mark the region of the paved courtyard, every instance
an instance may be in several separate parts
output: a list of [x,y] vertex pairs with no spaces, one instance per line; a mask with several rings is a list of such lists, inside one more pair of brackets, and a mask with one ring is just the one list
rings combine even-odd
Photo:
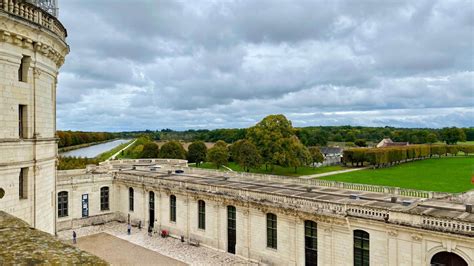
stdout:
[[[126,234],[126,224],[116,222],[112,222],[104,225],[92,226],[75,229],[78,239],[77,247],[90,252],[104,259],[114,265],[147,265],[145,264],[163,265],[252,265],[247,261],[227,253],[222,252],[201,246],[199,247],[191,246],[176,239],[172,238],[162,238],[155,234],[151,237],[147,235],[147,230],[143,229],[141,231],[134,227],[130,236]],[[72,243],[72,230],[67,230],[58,233],[59,238]]]
[[100,257],[113,265],[131,265],[139,263],[141,265],[177,265],[175,266],[187,265],[186,263],[170,258],[159,253],[142,247],[131,243],[127,241],[105,233],[100,233],[92,235],[79,238],[77,244],[79,248]]

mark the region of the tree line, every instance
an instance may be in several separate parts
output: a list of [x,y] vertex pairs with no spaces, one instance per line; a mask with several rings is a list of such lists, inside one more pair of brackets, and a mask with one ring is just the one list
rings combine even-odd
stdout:
[[196,163],[198,167],[201,162],[207,161],[212,163],[218,168],[232,161],[240,165],[245,171],[265,165],[267,170],[273,170],[273,166],[278,165],[284,167],[293,167],[296,173],[298,167],[309,165],[318,162],[322,162],[324,158],[317,147],[307,147],[301,142],[296,134],[297,130],[293,128],[291,122],[284,115],[270,115],[254,126],[246,130],[245,138],[237,140],[234,143],[230,144],[223,140],[218,140],[212,148],[208,149],[202,140],[194,141],[189,147],[187,153],[180,142],[174,140],[166,142],[161,148],[149,137],[143,136],[131,147],[122,153],[123,157],[132,158],[163,158],[186,159],[191,163]]
[[[454,127],[439,129],[423,128],[419,129],[407,128],[381,127],[338,126],[319,126],[317,127],[310,127],[294,128],[294,133],[305,146],[324,146],[331,142],[345,142],[359,146],[366,146],[368,141],[375,143],[385,138],[390,138],[394,141],[399,142],[408,142],[412,144],[428,144],[440,141],[450,144],[454,144],[460,141],[474,141],[474,128],[458,128]],[[146,130],[146,131],[123,132],[115,133],[118,137],[131,138],[136,138],[137,136],[146,135],[155,140],[174,140],[193,141],[216,142],[221,140],[227,143],[233,143],[239,140],[246,139],[250,128],[244,128],[240,129],[189,130],[181,131],[176,131],[169,129],[163,129],[159,131]]]
[[409,161],[430,158],[434,156],[438,157],[451,155],[452,156],[457,156],[459,152],[463,152],[465,156],[474,153],[474,145],[454,145],[437,144],[433,145],[413,145],[396,147],[374,148],[360,148],[348,149],[343,151],[343,164],[351,164],[354,166],[361,166],[367,163],[376,167],[385,167]]
[[57,136],[59,139],[58,147],[61,148],[66,147],[83,144],[98,142],[109,140],[116,138],[116,133],[100,132],[94,132],[72,131],[57,131]]

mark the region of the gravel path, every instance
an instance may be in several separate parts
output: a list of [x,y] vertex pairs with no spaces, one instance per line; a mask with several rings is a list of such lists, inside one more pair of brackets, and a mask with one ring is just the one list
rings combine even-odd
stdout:
[[[127,235],[125,223],[112,222],[104,225],[84,227],[75,229],[78,237],[78,243],[82,237],[88,236],[100,233],[106,233],[134,244],[159,253],[163,255],[190,265],[255,265],[234,255],[201,246],[196,247],[180,242],[180,240],[169,237],[163,238],[156,235],[149,237],[146,229],[139,230],[133,226],[131,235]],[[72,230],[58,232],[58,237],[62,240],[72,242]],[[141,257],[135,264],[143,264]],[[114,247],[114,243],[110,241],[110,247]]]
[[363,167],[359,168],[356,168],[344,170],[335,171],[324,173],[319,174],[309,175],[300,176],[299,178],[306,179],[311,179],[316,178],[333,175],[350,172],[358,171],[363,170],[369,168],[367,167]]

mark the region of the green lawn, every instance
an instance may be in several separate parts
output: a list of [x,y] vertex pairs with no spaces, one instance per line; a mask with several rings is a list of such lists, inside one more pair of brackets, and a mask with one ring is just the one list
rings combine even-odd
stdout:
[[471,177],[474,176],[474,157],[456,157],[429,159],[420,161],[410,162],[389,168],[377,169],[369,169],[329,176],[320,179],[331,180],[354,183],[358,183],[398,187],[432,191],[449,192],[462,192],[474,189],[474,185],[471,182]]
[[[266,171],[264,165],[258,169],[252,169],[249,171],[253,173],[270,174],[289,176],[297,176],[317,174],[346,169],[340,166],[330,166],[317,168],[309,167],[299,167],[296,173],[294,172],[294,168],[290,167],[285,167],[275,166],[272,173],[270,170]],[[240,166],[233,162],[231,162],[226,166],[235,171],[240,172],[244,171]],[[199,168],[212,169],[216,169],[215,165],[211,163],[204,163],[199,166]],[[228,170],[222,167],[218,170],[226,171]]]

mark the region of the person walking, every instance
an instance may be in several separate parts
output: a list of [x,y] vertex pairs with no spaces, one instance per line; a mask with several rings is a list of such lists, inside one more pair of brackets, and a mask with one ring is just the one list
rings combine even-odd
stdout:
[[73,237],[73,244],[76,244],[77,242],[76,237],[77,239],[77,235],[75,231],[74,230],[72,235]]
[[152,228],[150,225],[148,228],[148,234],[151,238],[152,234]]
[[128,223],[127,232],[129,236],[131,233],[131,225],[132,224]]

